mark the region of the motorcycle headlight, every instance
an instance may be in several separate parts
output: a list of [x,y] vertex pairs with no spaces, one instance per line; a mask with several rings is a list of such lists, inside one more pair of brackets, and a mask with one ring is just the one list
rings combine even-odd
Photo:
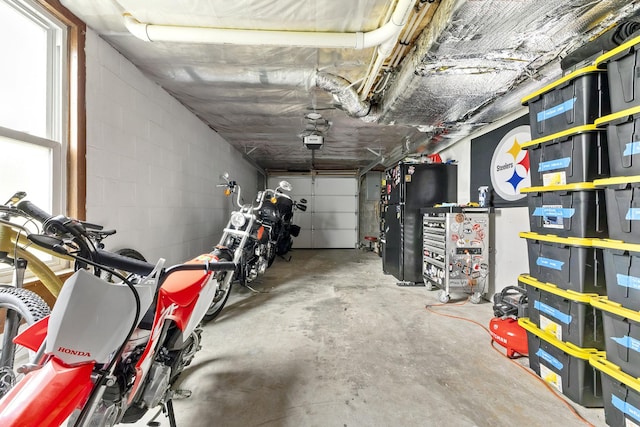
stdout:
[[242,213],[238,212],[234,212],[231,216],[231,220],[230,221],[232,226],[236,228],[239,228],[245,225],[246,221],[245,217]]

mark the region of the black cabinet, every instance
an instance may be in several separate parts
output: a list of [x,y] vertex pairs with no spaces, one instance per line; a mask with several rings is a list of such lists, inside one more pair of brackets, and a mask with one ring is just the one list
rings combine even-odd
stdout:
[[384,272],[393,276],[401,282],[410,282],[415,283],[422,282],[422,217],[419,209],[442,203],[457,201],[457,166],[449,164],[417,164],[401,162],[397,165],[385,171],[385,190],[383,194],[384,219],[383,240],[383,268]]

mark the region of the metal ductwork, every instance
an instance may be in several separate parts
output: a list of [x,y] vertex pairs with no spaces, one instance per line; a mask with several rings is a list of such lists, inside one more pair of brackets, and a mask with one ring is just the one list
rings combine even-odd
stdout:
[[316,77],[316,86],[331,93],[342,108],[349,116],[362,119],[363,121],[372,122],[378,120],[378,114],[374,112],[371,103],[365,100],[360,100],[357,91],[349,81],[341,77],[322,72],[317,72]]

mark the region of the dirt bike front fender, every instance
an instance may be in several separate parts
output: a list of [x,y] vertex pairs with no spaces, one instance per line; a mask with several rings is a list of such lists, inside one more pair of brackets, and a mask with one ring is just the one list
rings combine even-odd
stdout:
[[7,427],[30,426],[59,426],[68,418],[77,407],[86,401],[93,387],[91,379],[94,363],[86,363],[70,367],[64,365],[54,358],[49,360],[43,367],[29,373],[0,400],[0,426]]
[[46,338],[48,327],[49,316],[46,316],[30,326],[14,338],[13,342],[34,351],[38,350]]

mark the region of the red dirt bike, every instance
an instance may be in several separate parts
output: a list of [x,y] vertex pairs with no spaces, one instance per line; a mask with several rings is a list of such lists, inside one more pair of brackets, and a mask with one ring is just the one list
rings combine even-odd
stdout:
[[[172,399],[187,396],[189,392],[173,389],[175,381],[200,348],[201,322],[216,295],[219,276],[235,269],[233,262],[220,262],[211,254],[204,254],[188,262],[164,269],[162,259],[155,265],[94,248],[81,222],[62,216],[52,217],[27,201],[21,201],[17,207],[42,222],[47,234],[31,234],[28,239],[37,245],[74,258],[76,271],[65,283],[50,316],[34,324],[15,338],[16,343],[37,352],[33,362],[21,368],[28,373],[0,401],[0,426],[58,426],[65,422],[75,426],[107,426],[138,421],[149,409],[160,406],[169,419],[171,426],[175,426]],[[111,283],[100,277],[106,271],[123,282]],[[126,277],[120,271],[135,273]]]

